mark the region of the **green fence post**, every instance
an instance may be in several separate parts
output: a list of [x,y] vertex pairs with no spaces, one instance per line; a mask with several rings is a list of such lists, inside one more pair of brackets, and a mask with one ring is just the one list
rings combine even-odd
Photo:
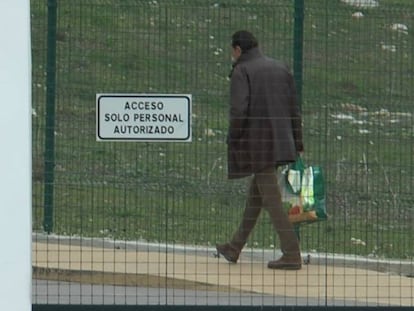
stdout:
[[48,0],[48,9],[47,52],[47,79],[46,83],[47,87],[46,100],[46,117],[45,140],[45,165],[44,178],[45,182],[44,193],[44,220],[43,224],[44,230],[48,233],[53,232],[53,208],[54,186],[55,151],[55,109],[56,87],[56,43],[57,21],[57,0]]
[[294,68],[294,77],[296,85],[297,91],[298,102],[301,107],[302,104],[302,89],[303,79],[302,75],[303,71],[303,40],[304,18],[304,0],[295,0],[294,7]]

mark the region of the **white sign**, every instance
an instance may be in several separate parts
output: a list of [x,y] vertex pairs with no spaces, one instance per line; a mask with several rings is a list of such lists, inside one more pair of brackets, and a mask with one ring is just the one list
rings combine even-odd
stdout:
[[97,116],[97,141],[164,141],[187,142],[191,141],[191,108],[192,100],[191,95],[173,94],[96,94]]

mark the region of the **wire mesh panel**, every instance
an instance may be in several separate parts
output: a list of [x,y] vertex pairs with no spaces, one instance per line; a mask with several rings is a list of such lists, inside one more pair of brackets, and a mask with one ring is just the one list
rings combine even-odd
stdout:
[[[127,0],[112,1],[100,0],[31,0],[33,76],[33,300],[38,309],[52,305],[96,305],[301,306],[413,306],[413,182],[414,123],[412,114],[413,82],[413,24],[414,4],[409,0],[369,1],[309,0],[304,5],[303,54],[295,52],[295,6],[293,1]],[[306,162],[323,167],[329,218],[325,221],[301,226],[299,232],[304,265],[300,271],[274,271],[266,268],[267,261],[280,256],[279,241],[266,214],[261,217],[237,264],[229,264],[222,258],[214,258],[215,244],[228,240],[236,229],[245,205],[248,178],[232,181],[227,180],[226,140],[228,123],[231,35],[242,28],[255,33],[264,54],[285,61],[293,69],[299,60],[303,63],[302,110]],[[96,142],[96,110],[95,95],[100,93],[141,94],[192,94],[192,142]],[[50,64],[50,51],[56,51],[56,61]],[[56,9],[56,24],[49,18]]]

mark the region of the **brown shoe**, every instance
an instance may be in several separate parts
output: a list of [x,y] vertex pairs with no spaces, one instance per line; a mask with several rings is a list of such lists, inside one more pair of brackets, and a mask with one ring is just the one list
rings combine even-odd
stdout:
[[291,257],[283,256],[279,259],[274,261],[269,261],[268,264],[268,268],[272,269],[291,270],[300,270],[302,265],[302,261],[300,256],[298,257]]
[[216,248],[217,250],[218,256],[222,255],[226,260],[232,263],[236,263],[239,257],[239,252],[228,243],[224,243],[226,244],[216,244]]

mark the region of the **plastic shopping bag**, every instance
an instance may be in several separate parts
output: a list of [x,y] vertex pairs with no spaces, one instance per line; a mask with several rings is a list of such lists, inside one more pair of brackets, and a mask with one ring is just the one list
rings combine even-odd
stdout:
[[306,166],[301,158],[299,156],[297,161],[285,167],[279,174],[279,184],[281,191],[283,205],[288,214],[290,222],[294,224],[309,223],[327,219],[325,193],[323,174],[322,170],[320,166]]

